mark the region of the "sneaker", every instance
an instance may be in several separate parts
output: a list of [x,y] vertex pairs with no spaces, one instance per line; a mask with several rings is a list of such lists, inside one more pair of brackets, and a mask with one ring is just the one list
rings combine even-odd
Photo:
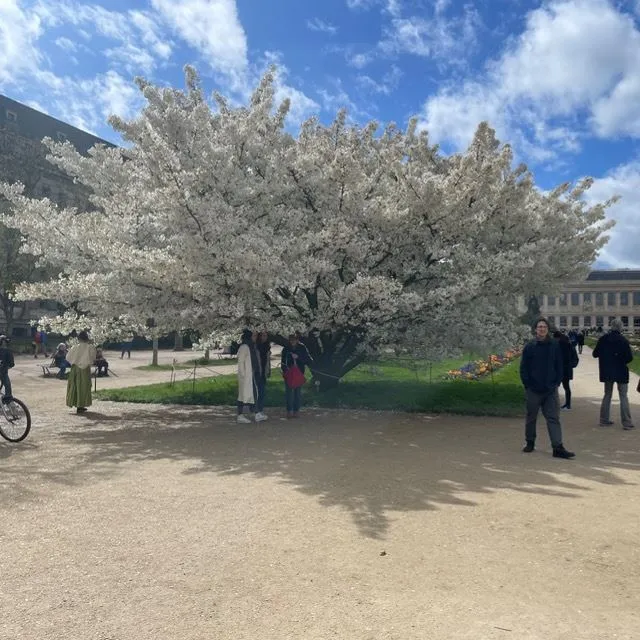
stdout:
[[611,426],[615,423],[613,421],[609,420],[605,421],[601,421],[598,426],[605,427]]
[[633,425],[626,425],[628,426],[623,426],[623,429],[626,430],[632,430],[636,427]]
[[553,457],[565,459],[570,459],[575,457],[575,453],[571,452],[567,450],[562,445],[553,449]]
[[533,441],[527,441],[525,446],[522,450],[523,452],[528,453],[533,452],[535,448],[535,442]]
[[255,416],[255,421],[258,422],[264,421],[268,420],[268,416],[262,412],[258,412]]
[[252,423],[251,422],[251,420],[246,416],[242,414],[241,414],[237,416],[237,423],[246,424]]
[[571,407],[564,405],[562,407],[561,405],[561,410],[565,410],[566,411],[571,410]]

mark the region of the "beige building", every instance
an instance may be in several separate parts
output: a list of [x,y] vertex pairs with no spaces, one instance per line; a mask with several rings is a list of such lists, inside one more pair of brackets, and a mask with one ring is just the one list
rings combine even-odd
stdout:
[[539,297],[540,311],[549,319],[552,324],[561,329],[606,328],[613,319],[619,318],[627,331],[640,333],[640,270],[622,269],[624,270],[593,270],[583,282],[565,285],[559,295],[544,295]]

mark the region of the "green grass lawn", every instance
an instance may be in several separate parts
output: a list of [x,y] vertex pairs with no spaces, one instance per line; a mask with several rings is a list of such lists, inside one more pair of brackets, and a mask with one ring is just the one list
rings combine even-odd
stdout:
[[[237,359],[235,358],[212,359],[206,360],[200,358],[175,364],[175,370],[186,370],[193,369],[195,363],[200,368],[209,367],[213,367],[237,364]],[[149,364],[135,367],[136,370],[153,371],[171,371],[174,365],[170,364],[163,364],[155,365]]]
[[[338,387],[320,394],[308,383],[304,390],[305,404],[311,407],[386,410],[504,416],[518,416],[523,414],[524,400],[518,372],[519,359],[494,372],[493,382],[489,375],[478,381],[443,381],[442,377],[448,370],[465,364],[467,360],[448,360],[432,365],[419,361],[408,366],[408,362],[392,359],[363,365],[346,375]],[[237,379],[235,375],[198,379],[194,385],[190,380],[178,382],[171,386],[167,383],[99,391],[97,397],[104,400],[128,402],[198,405],[234,405],[237,397]],[[284,389],[281,377],[275,369],[267,386],[266,405],[282,407],[284,403]]]

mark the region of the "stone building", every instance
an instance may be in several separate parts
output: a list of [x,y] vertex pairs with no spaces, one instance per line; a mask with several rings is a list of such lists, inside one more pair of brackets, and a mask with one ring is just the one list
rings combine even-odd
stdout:
[[541,312],[559,329],[607,328],[613,319],[620,319],[626,331],[640,333],[640,270],[623,269],[621,270],[593,270],[584,281],[565,285],[559,295],[543,295],[538,298]]
[[[0,94],[0,182],[20,182],[24,184],[26,195],[38,197],[47,197],[61,206],[76,206],[83,209],[87,201],[87,191],[80,185],[76,184],[66,175],[46,160],[46,150],[41,142],[43,138],[48,137],[58,141],[70,141],[80,153],[86,154],[89,149],[97,144],[113,145],[106,141]],[[42,307],[48,307],[46,302],[39,306],[33,305],[17,309],[12,334],[17,335],[24,335],[31,319],[36,319],[42,315]],[[4,305],[0,305],[0,329],[5,330],[6,322],[3,309]],[[57,230],[51,229],[51,242],[56,241]],[[8,204],[0,201],[0,212]]]

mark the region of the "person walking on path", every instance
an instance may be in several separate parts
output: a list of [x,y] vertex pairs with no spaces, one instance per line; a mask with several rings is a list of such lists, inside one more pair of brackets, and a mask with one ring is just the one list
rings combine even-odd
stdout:
[[[312,364],[312,360],[306,346],[300,342],[299,334],[291,334],[288,339],[289,343],[283,348],[281,356],[281,365],[283,377],[291,367],[296,366],[304,376],[305,367]],[[287,418],[297,418],[302,404],[302,386],[292,387],[289,385],[285,376],[285,398],[287,414]]]
[[79,342],[68,351],[67,356],[67,360],[71,366],[67,386],[66,403],[68,407],[76,407],[79,414],[85,412],[92,403],[90,370],[96,359],[96,349],[90,342],[88,333],[85,331],[81,331],[78,336]]
[[593,357],[599,358],[599,372],[600,382],[604,383],[604,395],[600,410],[600,426],[606,427],[615,424],[610,419],[610,412],[614,383],[617,384],[620,403],[621,420],[624,430],[630,430],[634,428],[632,421],[628,396],[629,374],[628,364],[633,360],[633,353],[629,342],[621,332],[623,327],[620,320],[616,319],[611,322],[610,331],[599,339],[593,352]]
[[[237,355],[238,359],[238,367],[237,371],[238,379],[237,418],[237,422],[243,424],[247,424],[252,421],[244,414],[244,408],[248,407],[250,412],[254,412],[257,399],[258,399],[258,388],[257,381],[261,375],[260,360],[255,344],[258,335],[247,328],[242,335],[241,343],[238,349]],[[258,422],[267,418],[259,418],[256,414],[256,421]]]
[[562,353],[563,369],[562,385],[565,392],[565,403],[560,408],[566,410],[571,410],[571,393],[570,382],[573,378],[573,370],[577,365],[579,360],[575,345],[573,346],[567,336],[559,331],[555,331],[553,336],[558,342]]
[[271,345],[269,341],[268,332],[264,330],[258,334],[256,346],[260,362],[260,374],[257,380],[256,421],[263,421],[269,418],[264,412],[267,379],[271,376]]
[[580,331],[577,336],[578,352],[580,354],[582,354],[583,349],[585,341],[585,333],[584,331]]
[[546,422],[554,457],[566,459],[574,458],[575,454],[565,449],[562,439],[562,431],[559,415],[559,399],[558,388],[563,378],[563,363],[560,345],[548,335],[550,327],[546,318],[540,318],[535,324],[535,339],[526,345],[521,358],[520,375],[526,394],[526,419],[525,434],[526,444],[523,451],[530,454],[535,448],[537,416],[541,409]]

